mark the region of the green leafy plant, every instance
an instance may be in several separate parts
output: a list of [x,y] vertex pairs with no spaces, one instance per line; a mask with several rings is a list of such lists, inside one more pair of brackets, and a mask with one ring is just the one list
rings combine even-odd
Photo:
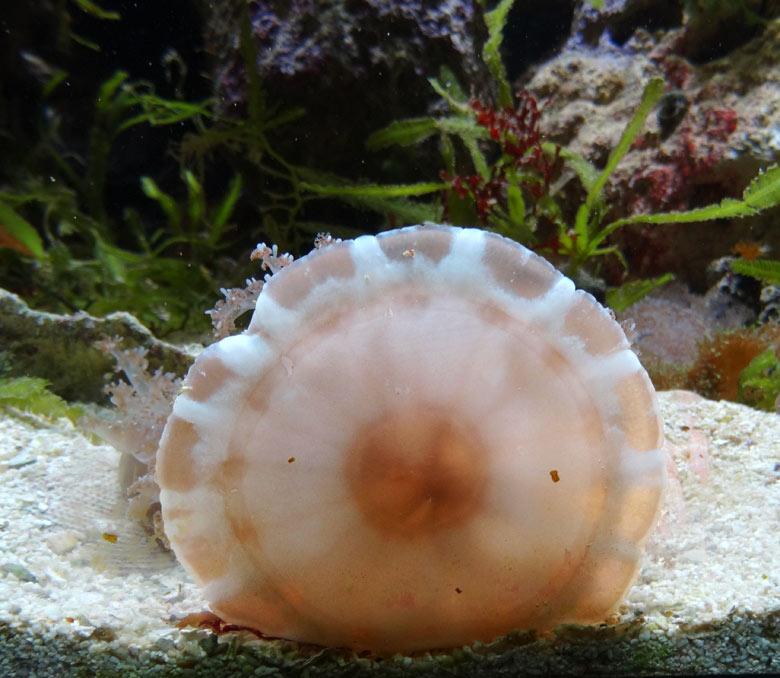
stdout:
[[606,305],[617,313],[621,313],[656,289],[666,284],[674,279],[673,274],[667,273],[655,278],[642,280],[630,281],[618,287],[611,287],[606,290],[605,299]]
[[769,349],[752,360],[749,364],[740,374],[738,380],[738,400],[755,408],[767,411],[775,411],[778,407],[778,398],[780,394],[780,363],[773,349]]
[[[201,186],[192,173],[183,173],[189,192],[178,231],[162,229],[150,235],[134,211],[126,210],[123,227],[118,228],[105,206],[105,178],[115,140],[131,127],[174,125],[210,117],[209,103],[191,103],[159,97],[147,82],[130,82],[126,73],[119,71],[103,83],[98,90],[86,153],[82,159],[63,149],[56,139],[44,137],[31,157],[40,164],[53,163],[53,170],[45,174],[34,164],[14,186],[0,192],[0,245],[18,254],[19,262],[3,261],[3,282],[11,287],[26,286],[28,302],[55,311],[85,310],[99,314],[128,309],[161,334],[181,327],[193,320],[205,329],[208,321],[200,315],[217,287],[205,263],[211,259],[240,192],[240,181],[231,182],[227,195],[214,209],[209,208]],[[119,232],[131,232],[134,250],[119,246],[116,238]],[[180,253],[180,246],[189,245],[188,259],[170,255]],[[153,192],[154,180],[147,180],[146,188]]]
[[121,19],[119,12],[106,9],[91,0],[58,0],[52,9],[56,13],[59,26],[57,42],[62,50],[67,51],[70,41],[93,51],[100,51],[100,45],[73,30],[74,18],[70,10],[74,8],[87,15],[100,20],[116,21]]
[[[775,285],[780,285],[780,261],[758,259],[750,260],[741,258],[733,261],[730,265],[733,272],[737,274],[749,276],[761,281],[766,284]],[[774,168],[774,171],[780,173],[780,169]],[[777,185],[780,186],[780,180]]]
[[[485,178],[489,173],[488,165],[479,146],[480,140],[490,140],[489,132],[477,124],[468,99],[453,73],[448,68],[442,67],[439,78],[429,78],[430,85],[449,105],[451,114],[440,118],[426,117],[395,121],[387,127],[372,134],[366,142],[368,150],[382,150],[394,145],[408,146],[416,144],[436,134],[440,135],[440,148],[446,169],[450,176],[455,176],[455,147],[453,142],[456,138],[464,145],[474,165]],[[386,214],[392,214],[393,222],[414,223],[441,219],[442,211],[439,205],[411,200],[440,193],[448,187],[444,182],[426,181],[402,185],[356,184],[337,179],[311,174],[302,187],[314,193],[338,198]],[[483,47],[482,56],[495,82],[500,103],[508,107],[512,107],[512,93],[500,52],[503,29],[514,0],[501,0],[494,9],[485,13],[485,21],[489,36]]]
[[126,72],[118,71],[101,85],[96,98],[93,122],[90,132],[88,147],[84,161],[85,169],[83,175],[78,174],[70,163],[52,146],[49,150],[58,166],[78,193],[98,229],[104,230],[107,223],[106,209],[104,204],[105,192],[105,180],[110,153],[116,140],[123,132],[140,125],[153,127],[174,125],[199,118],[211,118],[209,102],[192,103],[162,98],[155,93],[152,86],[145,82],[130,82]]
[[[217,112],[213,100],[190,102],[160,97],[149,83],[132,80],[121,70],[102,83],[96,95],[86,151],[79,157],[56,137],[56,130],[43,137],[26,171],[20,171],[14,184],[0,190],[0,246],[13,253],[0,263],[0,275],[6,287],[26,289],[24,296],[33,305],[52,310],[103,313],[121,309],[131,311],[160,335],[187,326],[207,328],[208,321],[202,310],[209,307],[223,279],[218,281],[220,258],[260,236],[292,251],[310,248],[314,234],[329,229],[339,236],[358,235],[302,219],[303,208],[309,202],[324,199],[318,185],[335,179],[292,164],[276,151],[274,140],[280,129],[304,115],[301,109],[282,110],[268,99],[256,70],[257,54],[246,10],[241,23],[240,50],[248,76],[246,115],[235,117]],[[136,208],[126,208],[120,220],[106,206],[106,183],[116,140],[130,129],[143,126],[187,129],[170,149],[180,165],[181,185],[170,185],[149,172],[139,178],[140,192],[158,205],[163,225],[155,230]],[[260,217],[252,228],[231,241],[232,221],[246,186],[253,188],[254,206]],[[236,171],[221,197],[215,196],[206,179],[206,158],[215,152]],[[114,19],[90,1],[71,0],[96,17]],[[51,96],[64,79],[61,73],[44,87],[44,96]]]
[[[248,72],[248,95],[246,115],[234,117],[217,113],[213,101],[189,102],[159,96],[148,82],[132,80],[121,70],[102,83],[97,91],[86,151],[79,157],[53,133],[43,137],[26,171],[17,172],[18,181],[0,191],[0,246],[13,253],[0,263],[1,282],[13,289],[23,288],[26,301],[45,309],[69,312],[81,309],[97,314],[123,309],[133,313],[160,335],[185,327],[207,329],[208,321],[202,310],[210,306],[222,280],[218,281],[220,258],[259,236],[292,251],[308,249],[316,232],[329,229],[337,236],[358,235],[301,218],[304,206],[325,196],[318,186],[334,179],[291,164],[275,150],[274,135],[304,114],[301,109],[282,110],[267,97],[255,69],[257,55],[246,11],[241,26],[240,50]],[[180,165],[181,185],[172,187],[150,173],[138,178],[140,192],[158,205],[163,225],[154,231],[138,209],[126,208],[120,220],[106,208],[106,180],[117,140],[130,129],[143,126],[188,129],[170,149]],[[258,224],[231,241],[232,221],[246,185],[255,190]],[[206,157],[215,152],[236,169],[222,196],[215,196],[206,181]],[[53,78],[44,90],[48,97],[56,90],[63,78]],[[376,198],[376,206],[388,197]]]
[[175,244],[186,243],[203,251],[199,258],[201,260],[218,249],[242,189],[242,178],[240,174],[236,174],[231,181],[225,195],[219,203],[210,207],[207,203],[204,187],[192,171],[185,168],[182,172],[182,179],[187,189],[187,197],[183,204],[161,189],[152,177],[147,176],[141,177],[141,186],[145,195],[157,202],[167,218],[167,237],[157,248],[164,250]]
[[763,210],[780,204],[780,167],[775,165],[765,170],[761,170],[743,192],[742,200],[726,198],[719,203],[685,211],[676,211],[664,213],[637,215],[614,221],[608,225],[608,234],[628,223],[646,223],[651,224],[684,223],[698,222],[719,219],[752,216],[757,214]]
[[756,5],[762,3],[753,3],[753,7],[748,0],[686,0],[683,4],[689,22],[699,23],[706,22],[732,22],[738,25],[751,25],[766,22],[757,9]]
[[306,113],[300,108],[283,109],[276,103],[269,100],[256,69],[257,47],[252,37],[248,14],[244,12],[240,24],[239,52],[247,74],[245,114],[239,117],[215,116],[209,126],[202,126],[184,138],[180,150],[184,163],[201,167],[212,154],[219,153],[252,178],[245,178],[244,185],[262,186],[262,196],[257,200],[262,236],[283,250],[307,251],[316,233],[327,231],[338,237],[355,237],[362,231],[306,218],[308,205],[324,199],[336,199],[361,208],[367,208],[406,223],[417,223],[437,217],[438,210],[431,205],[413,201],[413,197],[439,192],[443,185],[438,182],[424,182],[408,185],[357,184],[343,178],[291,163],[276,150],[275,137]]
[[[646,118],[661,95],[664,85],[657,79],[647,84],[639,107],[601,170],[576,153],[545,141],[538,124],[542,108],[530,94],[522,93],[516,106],[500,54],[501,38],[513,0],[502,0],[484,15],[488,32],[482,55],[493,79],[494,105],[470,99],[447,68],[428,81],[450,110],[443,115],[396,121],[367,140],[368,148],[379,151],[397,145],[410,146],[436,136],[443,161],[440,179],[404,184],[359,184],[291,163],[277,151],[277,138],[305,113],[300,109],[282,109],[268,98],[256,69],[257,53],[246,9],[241,22],[240,53],[248,75],[246,113],[236,117],[218,113],[212,101],[190,102],[160,97],[148,82],[134,82],[120,70],[103,83],[97,92],[86,152],[80,159],[49,135],[31,157],[47,161],[19,174],[13,186],[0,189],[0,246],[10,253],[0,264],[3,281],[26,287],[26,298],[35,305],[54,310],[104,313],[120,309],[131,311],[160,334],[188,326],[207,327],[203,313],[219,286],[214,264],[220,253],[230,251],[231,221],[239,208],[244,188],[255,198],[256,225],[240,235],[242,244],[258,236],[293,252],[307,248],[315,232],[329,230],[342,238],[359,234],[306,218],[309,203],[334,198],[386,215],[391,225],[444,219],[461,226],[482,226],[511,237],[557,260],[573,276],[584,267],[597,270],[596,258],[607,255],[623,257],[608,237],[627,223],[673,223],[749,215],[780,201],[780,177],[774,167],[753,181],[741,199],[686,212],[634,216],[611,221],[603,191],[611,175],[640,132]],[[139,178],[139,191],[159,207],[163,225],[153,231],[136,210],[126,209],[120,220],[105,205],[106,178],[116,140],[130,128],[167,126],[177,130],[183,125],[188,129],[173,147],[182,184],[164,183],[150,172]],[[621,309],[669,279],[664,276],[653,281],[632,282],[608,292],[610,303]],[[236,172],[222,194],[215,196],[206,179],[206,160],[218,153]],[[575,174],[584,189],[585,198],[574,214],[565,212],[569,188],[557,186],[556,177],[563,166]],[[95,16],[113,21],[116,17],[88,0],[70,0]],[[57,90],[65,78],[60,71],[43,89],[47,97]]]
[[67,418],[74,424],[82,413],[80,408],[71,406],[63,399],[48,390],[49,383],[45,379],[25,377],[18,378],[0,378],[0,408],[12,407],[22,411],[51,418]]
[[241,117],[216,116],[209,127],[201,126],[197,131],[186,136],[181,145],[181,153],[184,161],[194,163],[202,167],[206,157],[215,152],[223,153],[237,165],[249,163],[256,175],[262,177],[268,199],[260,201],[261,226],[267,238],[285,248],[294,249],[319,230],[318,224],[307,224],[298,219],[304,204],[318,196],[308,196],[303,185],[302,170],[288,161],[276,151],[271,137],[282,127],[291,124],[305,114],[302,108],[284,109],[269,101],[257,70],[257,47],[252,37],[250,21],[245,8],[240,23],[239,51],[247,73],[247,90],[246,113]]
[[118,12],[110,10],[106,10],[90,0],[72,0],[73,4],[77,5],[81,10],[99,19],[119,20],[120,16]]
[[[435,133],[442,135],[442,148],[453,148],[452,136],[456,137],[467,151],[477,173],[468,176],[458,175],[451,179],[449,189],[470,200],[473,208],[470,213],[462,207],[449,213],[451,220],[459,225],[476,225],[475,215],[490,228],[540,250],[564,257],[569,261],[569,271],[572,275],[592,257],[610,254],[621,256],[616,247],[605,245],[608,236],[629,223],[662,224],[696,222],[753,215],[780,202],[780,170],[775,166],[757,176],[744,192],[742,200],[724,199],[721,203],[686,211],[635,215],[611,221],[606,220],[609,209],[604,197],[604,189],[610,177],[641,131],[644,121],[663,93],[664,82],[653,78],[646,87],[640,104],[611,153],[604,168],[600,171],[584,158],[570,150],[539,142],[539,133],[535,126],[537,108],[532,100],[531,113],[489,109],[477,103],[454,99],[452,86],[447,92],[439,80],[436,86],[455,110],[453,118],[422,118],[396,122],[373,135],[368,141],[369,148],[380,148],[394,144],[416,143]],[[575,172],[586,191],[586,196],[571,225],[564,220],[555,195],[550,189],[550,160],[557,155]],[[550,242],[540,242],[537,237],[537,225],[542,218],[557,226],[557,234]],[[480,149],[478,140],[499,144],[501,153],[489,155]],[[511,115],[522,119],[526,126],[502,124],[502,115],[505,122]],[[433,189],[433,185],[410,185],[408,189],[417,191]],[[445,152],[444,159],[450,168],[454,168],[451,152]],[[530,204],[528,192],[529,188],[535,203]],[[548,160],[541,159],[540,146]],[[534,192],[535,188],[543,187],[545,192]],[[529,101],[525,94],[523,106]],[[516,130],[526,134],[523,139]]]

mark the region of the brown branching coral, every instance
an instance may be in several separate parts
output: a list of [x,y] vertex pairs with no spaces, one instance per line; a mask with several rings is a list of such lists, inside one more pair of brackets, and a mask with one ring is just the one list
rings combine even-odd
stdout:
[[709,399],[739,401],[738,386],[740,373],[761,353],[780,344],[780,326],[772,323],[755,327],[743,327],[745,321],[749,319],[746,309],[735,306],[724,308],[716,295],[701,297],[673,290],[664,296],[650,296],[632,306],[621,318],[622,322],[631,324],[635,347],[656,388],[660,390],[683,389],[693,391]]
[[780,346],[780,326],[773,324],[755,328],[745,328],[717,334],[711,338],[701,342],[698,347],[698,357],[685,376],[685,388],[695,391],[708,399],[738,401],[738,386],[740,373],[759,355],[768,349]]

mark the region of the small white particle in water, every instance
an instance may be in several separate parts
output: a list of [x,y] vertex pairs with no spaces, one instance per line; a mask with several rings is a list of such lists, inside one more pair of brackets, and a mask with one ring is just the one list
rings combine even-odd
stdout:
[[288,377],[292,376],[293,372],[294,364],[291,358],[287,356],[281,356],[281,362],[283,366],[286,371]]

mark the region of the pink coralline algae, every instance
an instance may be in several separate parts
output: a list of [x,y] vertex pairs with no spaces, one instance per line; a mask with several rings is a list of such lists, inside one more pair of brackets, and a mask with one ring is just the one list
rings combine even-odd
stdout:
[[[695,206],[690,204],[691,192],[697,181],[707,178],[723,159],[723,144],[737,129],[738,121],[736,112],[730,109],[709,109],[699,113],[693,121],[688,121],[675,132],[674,146],[670,152],[659,148],[653,160],[654,169],[640,167],[629,183],[634,198],[630,207],[631,213],[637,213],[676,209],[680,210]],[[641,148],[647,139],[640,137],[635,144],[635,148]]]

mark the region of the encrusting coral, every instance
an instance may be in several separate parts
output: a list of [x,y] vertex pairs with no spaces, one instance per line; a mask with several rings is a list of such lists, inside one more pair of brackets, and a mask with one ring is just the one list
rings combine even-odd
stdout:
[[644,543],[656,519],[664,482],[661,424],[652,386],[619,326],[605,309],[539,257],[514,242],[488,232],[430,224],[330,244],[282,268],[262,285],[248,330],[207,347],[190,370],[168,420],[158,453],[157,474],[166,533],[178,558],[201,586],[212,608],[226,622],[301,641],[390,652],[454,646],[524,628],[549,629],[562,622],[603,622],[633,581]]

